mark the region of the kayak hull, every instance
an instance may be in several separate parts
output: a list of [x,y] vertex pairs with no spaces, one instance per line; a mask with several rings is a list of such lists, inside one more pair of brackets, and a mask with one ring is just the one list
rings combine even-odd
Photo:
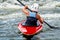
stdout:
[[26,21],[23,21],[19,23],[18,28],[22,34],[27,35],[34,35],[41,31],[43,27],[42,26],[39,22],[37,22],[41,25],[35,26],[25,26],[21,24]]

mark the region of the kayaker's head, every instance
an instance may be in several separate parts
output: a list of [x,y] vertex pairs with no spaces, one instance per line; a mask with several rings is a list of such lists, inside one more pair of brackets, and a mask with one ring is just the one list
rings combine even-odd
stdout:
[[35,3],[29,8],[33,11],[34,11],[38,12],[39,8],[39,4]]

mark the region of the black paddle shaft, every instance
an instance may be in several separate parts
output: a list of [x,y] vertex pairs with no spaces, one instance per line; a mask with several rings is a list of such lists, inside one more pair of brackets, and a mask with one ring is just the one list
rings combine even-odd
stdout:
[[[25,6],[21,1],[17,0],[21,5]],[[32,10],[28,8],[28,10],[32,12]]]
[[50,25],[49,25],[45,20],[44,23],[46,23],[50,28],[54,28]]
[[43,22],[46,24],[51,28],[56,29],[60,29],[59,27],[56,27],[52,26],[45,21]]
[[[25,6],[21,1],[17,0],[21,5]],[[28,8],[28,10],[32,12],[32,10]],[[36,11],[33,12],[38,13]]]

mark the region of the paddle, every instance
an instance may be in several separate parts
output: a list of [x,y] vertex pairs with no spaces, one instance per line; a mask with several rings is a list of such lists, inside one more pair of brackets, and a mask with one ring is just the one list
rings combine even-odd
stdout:
[[[55,29],[59,29],[60,28],[56,27],[50,25],[45,21],[43,22],[46,24],[51,28]],[[21,1],[17,0],[18,2],[24,6],[25,6]],[[28,8],[28,10],[32,12],[32,10]],[[36,11],[35,13],[37,13]]]
[[[25,6],[21,1],[17,0],[21,5]],[[29,8],[27,9],[32,12]]]
[[45,21],[43,22],[46,24],[51,28],[56,29],[60,29],[59,27],[52,26]]
[[[21,5],[25,6],[21,1],[17,0]],[[28,8],[28,10],[32,12],[32,10]],[[33,12],[38,13],[36,11]]]

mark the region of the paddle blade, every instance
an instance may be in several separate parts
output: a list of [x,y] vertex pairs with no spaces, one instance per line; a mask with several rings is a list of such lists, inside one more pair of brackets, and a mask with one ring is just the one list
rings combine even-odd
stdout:
[[60,29],[60,27],[51,26],[50,28],[56,29]]

